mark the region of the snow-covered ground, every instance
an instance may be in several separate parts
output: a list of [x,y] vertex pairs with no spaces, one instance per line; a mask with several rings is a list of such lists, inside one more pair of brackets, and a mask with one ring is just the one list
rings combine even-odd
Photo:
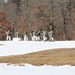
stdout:
[[27,64],[24,66],[19,67],[21,66],[8,65],[10,66],[4,65],[4,67],[1,63],[0,68],[0,75],[75,75],[75,67],[69,66],[70,65],[58,66],[60,67],[56,66],[46,66],[48,65],[40,66],[34,66]]
[[[13,55],[24,54],[33,52],[40,51],[47,49],[63,48],[75,48],[75,41],[62,41],[48,42],[42,42],[44,41],[39,42],[27,41],[0,41],[0,44],[4,44],[0,46],[0,56],[6,56]],[[0,64],[0,75],[75,75],[75,66],[63,65],[65,66],[50,66],[46,65],[42,66],[33,66],[29,64],[25,64],[25,66],[16,66],[12,65]]]
[[5,45],[1,45],[0,48],[0,56],[6,56],[11,55],[24,54],[33,52],[40,51],[48,49],[62,48],[75,48],[75,41],[60,41],[50,42],[46,42],[40,41],[42,42],[34,41],[0,41],[0,44],[4,44]]

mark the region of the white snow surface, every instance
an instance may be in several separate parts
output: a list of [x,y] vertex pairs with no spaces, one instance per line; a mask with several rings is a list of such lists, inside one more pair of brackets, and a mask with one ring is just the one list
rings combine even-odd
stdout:
[[[46,42],[40,41],[42,42],[34,41],[36,42],[30,41],[0,41],[0,44],[4,44],[0,46],[0,56],[7,56],[12,55],[25,54],[38,51],[42,51],[46,49],[50,49],[61,48],[75,48],[75,41],[60,41],[50,42]],[[0,66],[0,75],[75,75],[75,66],[64,65],[62,66],[52,66],[48,65],[38,66],[34,66],[29,64],[25,64],[25,66],[21,66],[7,65],[8,64],[1,63]]]
[[29,64],[25,64],[25,66],[17,66],[11,65],[7,66],[6,64],[4,65],[0,64],[0,75],[75,75],[75,66],[63,65],[65,66],[50,66],[46,65],[42,66],[34,66]]
[[50,42],[46,41],[48,42],[39,41],[41,42],[37,41],[0,41],[0,44],[4,44],[0,46],[0,56],[7,56],[12,55],[25,54],[38,51],[42,51],[48,49],[62,48],[75,48],[75,41],[60,41]]

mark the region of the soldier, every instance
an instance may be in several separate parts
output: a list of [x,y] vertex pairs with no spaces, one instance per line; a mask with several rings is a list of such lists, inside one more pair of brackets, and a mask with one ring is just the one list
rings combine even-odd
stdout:
[[32,40],[33,32],[32,30],[30,33],[30,40]]
[[41,29],[39,30],[40,34],[40,39],[42,42],[43,38],[43,30]]
[[36,31],[33,31],[32,36],[32,41],[36,41],[37,39],[36,35]]
[[24,41],[28,41],[27,31],[25,31],[24,34]]
[[53,23],[50,23],[49,29],[52,30],[53,30]]
[[10,34],[11,34],[9,29],[6,33],[6,40],[11,40],[11,38]]
[[53,31],[52,30],[48,32],[49,39],[50,43],[52,41],[54,41],[53,36]]
[[15,32],[15,37],[18,38],[19,32]]
[[35,30],[36,31],[32,31],[30,34],[32,42],[33,41],[38,41],[38,37],[36,35],[37,31]]
[[43,32],[43,41],[47,41],[47,32],[45,30],[41,32]]
[[40,41],[40,31],[36,31],[35,36],[36,34],[36,40],[39,41]]

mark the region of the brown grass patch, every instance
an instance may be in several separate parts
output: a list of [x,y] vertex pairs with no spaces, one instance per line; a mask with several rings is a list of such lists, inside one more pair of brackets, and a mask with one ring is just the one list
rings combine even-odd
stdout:
[[75,67],[75,48],[72,48],[68,49],[60,49],[48,50],[37,52],[27,54],[23,55],[10,56],[4,57],[0,57],[0,63],[7,63],[14,64],[27,63],[35,65],[42,65],[46,64],[51,65],[72,65],[73,66],[74,65]]

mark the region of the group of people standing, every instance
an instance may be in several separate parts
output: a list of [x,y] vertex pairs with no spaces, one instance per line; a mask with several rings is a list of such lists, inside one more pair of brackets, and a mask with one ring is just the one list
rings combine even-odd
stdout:
[[[49,42],[54,41],[53,34],[52,27],[51,25],[49,31],[44,30],[40,30],[36,31],[35,29],[35,31],[31,31],[29,34],[29,35],[28,37],[28,32],[26,31],[24,31],[23,36],[23,40],[26,41],[31,40],[32,41],[51,41]],[[6,40],[11,40],[11,36],[10,33],[11,33],[9,29],[6,33]],[[15,32],[15,38],[17,38],[18,40],[19,36],[19,32]],[[30,35],[30,39],[29,38]]]
[[54,41],[53,36],[53,31],[52,30],[48,32],[45,30],[41,31],[32,31],[30,34],[32,42],[33,41],[49,41],[47,40],[51,41]]
[[[8,40],[12,40],[11,35],[11,31],[9,29],[6,33],[6,38],[7,42]],[[15,34],[15,38],[20,38],[18,36],[19,32],[16,32]]]

